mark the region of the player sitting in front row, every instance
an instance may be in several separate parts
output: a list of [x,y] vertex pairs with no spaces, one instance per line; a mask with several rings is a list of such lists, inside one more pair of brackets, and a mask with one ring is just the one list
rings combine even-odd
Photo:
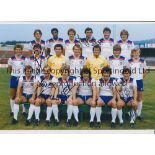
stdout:
[[101,124],[101,120],[102,106],[108,105],[108,106],[112,107],[111,114],[112,115],[111,128],[115,128],[115,122],[117,114],[116,99],[116,92],[114,83],[114,79],[110,77],[111,73],[111,69],[109,67],[105,67],[103,68],[102,68],[101,72],[102,76],[103,77],[98,80],[97,89],[97,103],[96,108],[97,124],[99,128]]
[[[96,95],[96,87],[95,82],[91,77],[91,73],[89,69],[87,68],[83,68],[81,71],[81,78],[77,79],[77,86],[76,84],[74,88],[73,91],[74,89],[73,98],[73,103],[79,105],[86,103],[87,104],[91,106],[90,111],[90,127],[94,126],[93,125],[95,114]],[[77,93],[77,97],[76,95]]]
[[[130,117],[131,115],[130,126],[132,128],[136,127],[135,126],[135,111],[137,107],[137,86],[136,82],[133,78],[129,77],[131,76],[131,70],[127,68],[124,68],[122,74],[123,74],[123,78],[118,79],[117,82],[118,83],[117,88],[117,105],[119,108],[120,110],[126,103],[127,105],[127,106],[131,108]],[[120,123],[124,123],[123,122],[121,114],[119,117]]]
[[39,77],[38,81],[37,98],[35,102],[35,125],[39,125],[40,106],[42,104],[46,104],[47,102],[47,111],[46,124],[49,125],[50,119],[52,113],[52,109],[54,114],[55,119],[55,123],[57,126],[59,122],[58,115],[58,109],[57,105],[53,106],[52,104],[52,100],[54,96],[55,91],[55,87],[54,86],[57,81],[52,75],[50,75],[51,70],[49,66],[45,66],[43,69],[44,75]]
[[67,104],[67,125],[68,127],[71,126],[71,121],[72,113],[74,114],[74,118],[75,118],[73,125],[77,126],[78,124],[78,116],[79,110],[77,105],[73,103],[72,97],[73,93],[73,88],[75,84],[76,80],[75,77],[71,76],[69,76],[70,70],[69,66],[68,65],[64,65],[61,69],[60,71],[62,76],[63,77],[58,78],[58,81],[57,88],[55,96],[61,100],[58,101],[62,104]]
[[30,103],[30,106],[28,115],[28,119],[30,120],[33,114],[34,108],[35,96],[36,84],[37,84],[35,79],[33,75],[32,77],[32,67],[30,66],[26,66],[24,70],[25,70],[25,76],[21,76],[19,79],[19,81],[17,90],[17,94],[15,100],[16,101],[14,105],[14,117],[12,121],[12,124],[16,124],[18,122],[17,120],[19,109],[19,104],[22,104],[28,102]]

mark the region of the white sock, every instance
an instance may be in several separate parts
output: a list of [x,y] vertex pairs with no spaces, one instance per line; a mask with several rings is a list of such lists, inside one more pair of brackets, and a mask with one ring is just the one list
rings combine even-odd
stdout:
[[40,106],[35,106],[35,119],[38,119],[39,121],[40,110]]
[[18,120],[17,119],[19,110],[19,105],[18,104],[14,104],[14,111],[13,109],[14,113],[14,119]]
[[26,109],[23,103],[22,106],[23,112],[26,112]]
[[58,116],[58,105],[52,105],[53,111],[53,112],[55,119],[59,121]]
[[10,102],[11,112],[13,112],[14,108],[15,100],[11,99],[10,98]]
[[30,104],[29,111],[28,112],[28,116],[27,120],[30,120],[31,119],[35,109],[35,106],[32,104]]
[[93,122],[94,120],[96,109],[95,107],[91,107],[90,110],[90,122]]
[[117,111],[117,112],[120,123],[123,123],[122,113],[122,109],[118,110]]
[[117,108],[112,108],[111,113],[112,117],[112,121],[114,124],[116,119],[117,113]]
[[46,112],[47,116],[46,117],[47,122],[48,120],[49,122],[51,117],[52,111],[53,108],[50,106],[48,106]]
[[70,105],[70,103],[67,107],[67,120],[71,119],[71,118],[73,111],[73,105]]
[[78,120],[78,115],[79,111],[78,106],[73,106],[73,113],[76,120],[77,122]]
[[100,107],[96,107],[96,112],[97,122],[101,122],[101,120],[102,108]]
[[137,112],[137,116],[140,116],[141,115],[142,107],[143,103],[142,105],[142,101],[138,102]]
[[131,118],[130,123],[134,123],[135,119],[135,113],[134,109],[131,109]]

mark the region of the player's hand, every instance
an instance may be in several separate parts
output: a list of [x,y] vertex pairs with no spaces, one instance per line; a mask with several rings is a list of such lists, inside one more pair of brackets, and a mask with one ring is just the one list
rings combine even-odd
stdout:
[[19,103],[20,101],[20,97],[16,97],[15,101],[17,102],[15,103]]
[[77,100],[75,99],[72,100],[73,105],[77,105]]
[[35,100],[32,96],[29,100],[30,103],[33,104],[35,103]]
[[94,108],[96,105],[96,101],[92,100],[91,104]]

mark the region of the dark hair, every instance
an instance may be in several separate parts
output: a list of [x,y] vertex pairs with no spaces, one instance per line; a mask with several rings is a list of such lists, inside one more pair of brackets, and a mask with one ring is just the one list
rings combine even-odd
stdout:
[[56,50],[57,46],[58,47],[62,48],[60,49],[63,50],[63,46],[61,44],[57,44],[54,46],[54,50]]
[[73,32],[75,36],[76,34],[76,33],[75,29],[71,28],[70,28],[67,33],[69,36],[69,32]]
[[89,79],[91,76],[91,72],[89,68],[85,67],[80,71],[80,74],[82,78],[84,73],[89,73]]
[[52,34],[55,30],[58,34],[58,29],[56,28],[52,28],[51,31]]
[[29,69],[33,70],[33,68],[29,65],[27,65],[26,67],[25,65],[24,72],[26,72],[26,70],[31,70]]
[[101,73],[102,74],[105,72],[110,74],[111,76],[112,70],[111,72],[111,68],[107,67],[103,67],[105,68],[102,68]]
[[115,44],[113,47],[113,51],[121,51],[121,46],[119,44]]
[[124,68],[122,72],[122,74],[126,73],[127,71],[131,76],[131,70],[128,68]]
[[23,50],[23,46],[19,44],[17,44],[14,46],[14,50],[16,50],[16,48],[21,48],[19,49]]
[[34,36],[35,34],[35,33],[39,32],[42,36],[42,33],[40,29],[36,29],[34,32]]
[[85,34],[87,31],[91,31],[93,34],[93,32],[92,28],[88,27],[85,29]]
[[111,29],[107,27],[106,26],[103,30],[103,34],[106,30],[107,31],[111,33]]
[[41,48],[39,49],[42,50],[42,48],[40,44],[35,44],[33,47],[33,49],[37,48]]
[[123,29],[120,33],[120,36],[124,34],[127,35],[128,38],[129,34],[127,30]]
[[81,48],[80,44],[75,44],[73,47],[73,51],[75,47],[79,48],[80,49]]
[[98,45],[93,46],[93,52],[95,48],[99,48],[101,52],[101,48],[100,45],[96,44]]

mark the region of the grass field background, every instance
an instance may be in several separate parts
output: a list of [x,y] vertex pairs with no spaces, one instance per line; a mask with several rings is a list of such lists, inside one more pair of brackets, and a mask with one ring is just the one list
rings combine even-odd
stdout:
[[[25,119],[22,115],[21,110],[21,108],[18,116],[19,120],[19,123],[15,125],[11,125],[10,109],[9,98],[9,84],[10,76],[11,75],[7,74],[6,69],[0,69],[0,130],[58,130],[62,129],[73,130],[88,130],[97,129],[95,128],[90,128],[88,122],[90,121],[87,119],[85,119],[84,122],[80,122],[78,127],[66,127],[65,119],[61,120],[60,121],[60,125],[56,127],[51,125],[50,127],[46,127],[44,121],[46,120],[41,120],[41,122],[39,126],[32,126],[34,125],[29,126],[25,126]],[[136,124],[136,129],[155,129],[155,72],[151,71],[153,72],[149,72],[144,81],[144,87],[145,85],[143,108],[142,114],[144,118],[144,120],[142,121],[137,121]],[[105,120],[103,121],[100,129],[99,130],[105,129],[107,130],[111,129],[110,126],[110,118],[109,120]],[[123,129],[128,129],[130,129],[129,125],[129,121],[126,121]],[[122,129],[118,126],[120,125],[116,125],[116,130],[118,129]]]

